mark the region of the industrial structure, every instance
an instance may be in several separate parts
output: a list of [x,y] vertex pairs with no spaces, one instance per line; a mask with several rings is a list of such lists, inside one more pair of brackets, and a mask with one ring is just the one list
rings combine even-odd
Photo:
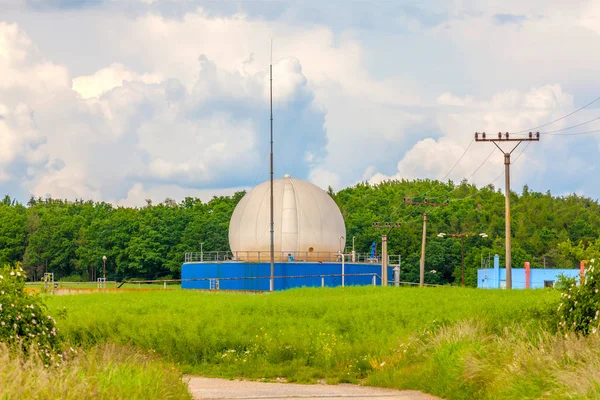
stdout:
[[[584,263],[582,262],[579,269],[556,269],[530,268],[530,262],[524,262],[524,268],[512,268],[512,279],[513,289],[534,289],[548,287],[554,287],[560,276],[564,276],[572,278],[578,278],[582,279],[584,275]],[[487,289],[507,289],[507,274],[505,268],[499,268],[499,255],[494,255],[494,267],[490,268],[478,269],[477,280],[477,287]]]
[[[373,251],[368,254],[357,254],[354,250],[346,252],[346,232],[343,217],[337,205],[327,193],[311,183],[285,175],[283,179],[273,179],[273,251],[271,255],[270,226],[271,218],[270,181],[265,182],[250,190],[237,205],[232,215],[229,228],[230,252],[214,252],[186,253],[185,262],[182,267],[182,287],[190,289],[265,290],[277,290],[306,286],[379,285],[389,282],[399,282],[400,256],[386,255],[385,271],[382,271],[382,257]],[[271,259],[275,260],[271,275]]]

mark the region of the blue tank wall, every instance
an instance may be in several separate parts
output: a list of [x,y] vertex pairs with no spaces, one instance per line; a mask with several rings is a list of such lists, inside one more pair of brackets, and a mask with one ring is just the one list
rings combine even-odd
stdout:
[[[219,290],[250,290],[265,291],[269,290],[270,263],[224,262],[222,263],[183,263],[182,268],[182,289],[210,289],[210,280],[185,281],[190,279],[211,278],[219,278]],[[341,274],[341,263],[284,262],[286,263],[275,263],[275,276],[304,276],[300,278],[275,278],[275,290],[283,290],[298,287],[320,287],[322,283],[321,275]],[[366,276],[345,276],[345,285],[373,285],[373,274],[381,275],[381,264],[351,264],[345,263],[345,274],[370,274]],[[330,287],[341,286],[341,276],[324,277],[324,285]],[[267,277],[259,279],[239,279],[229,280],[225,278],[249,278],[252,277]],[[392,267],[389,267],[388,274],[391,280],[393,276]],[[380,277],[376,277],[376,284],[381,285]]]

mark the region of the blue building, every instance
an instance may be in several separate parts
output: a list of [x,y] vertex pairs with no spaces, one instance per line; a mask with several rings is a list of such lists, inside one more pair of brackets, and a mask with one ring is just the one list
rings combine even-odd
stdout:
[[[187,262],[182,265],[182,289],[206,289],[262,291],[268,291],[270,287],[270,262],[224,261],[211,261],[207,262]],[[342,262],[297,262],[275,262],[274,289],[279,290],[301,287],[334,287],[342,285]],[[381,264],[373,263],[344,263],[343,281],[345,286],[356,285],[381,285]],[[388,276],[393,277],[393,267],[389,266],[388,271]]]
[[[512,268],[512,287],[515,289],[553,287],[556,283],[561,275],[574,278],[579,278],[581,272],[580,269],[560,269],[518,268]],[[494,268],[478,269],[477,287],[487,289],[506,288],[506,268],[499,268],[499,255],[494,255]]]

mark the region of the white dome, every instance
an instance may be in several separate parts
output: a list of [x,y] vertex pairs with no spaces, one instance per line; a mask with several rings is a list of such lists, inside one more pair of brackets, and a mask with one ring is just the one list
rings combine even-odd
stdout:
[[[289,253],[297,260],[316,259],[328,260],[329,253],[336,253],[345,247],[345,238],[346,234],[344,221],[339,209],[334,201],[325,191],[306,181],[293,179],[287,174],[284,179],[277,179],[273,181],[274,207],[274,246],[276,260],[287,259]],[[249,191],[239,202],[232,215],[229,228],[229,241],[232,252],[240,259],[268,260],[270,252],[270,185],[268,180]]]

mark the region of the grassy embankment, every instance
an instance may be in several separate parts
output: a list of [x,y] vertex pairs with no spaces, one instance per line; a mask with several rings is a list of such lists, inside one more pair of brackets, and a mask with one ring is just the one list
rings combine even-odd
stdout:
[[304,289],[258,295],[224,293],[214,294],[189,291],[110,294],[98,294],[49,298],[52,313],[66,306],[67,318],[58,322],[62,334],[74,344],[86,347],[109,342],[152,350],[170,361],[176,362],[185,372],[211,376],[261,378],[286,377],[289,381],[310,382],[323,378],[331,382],[357,382],[403,389],[417,389],[451,399],[480,398],[600,397],[600,340],[596,337],[585,339],[558,336],[552,333],[551,309],[558,301],[558,293],[553,291],[488,291],[454,288],[389,288],[356,287],[341,289]]
[[95,346],[84,351],[79,350],[77,354],[70,351],[61,366],[45,366],[42,360],[33,352],[28,355],[19,353],[0,342],[0,399],[61,399],[65,400],[94,399],[154,399],[158,400],[169,399],[191,399],[186,385],[181,379],[181,375],[174,365],[129,346],[120,346],[109,344]]

